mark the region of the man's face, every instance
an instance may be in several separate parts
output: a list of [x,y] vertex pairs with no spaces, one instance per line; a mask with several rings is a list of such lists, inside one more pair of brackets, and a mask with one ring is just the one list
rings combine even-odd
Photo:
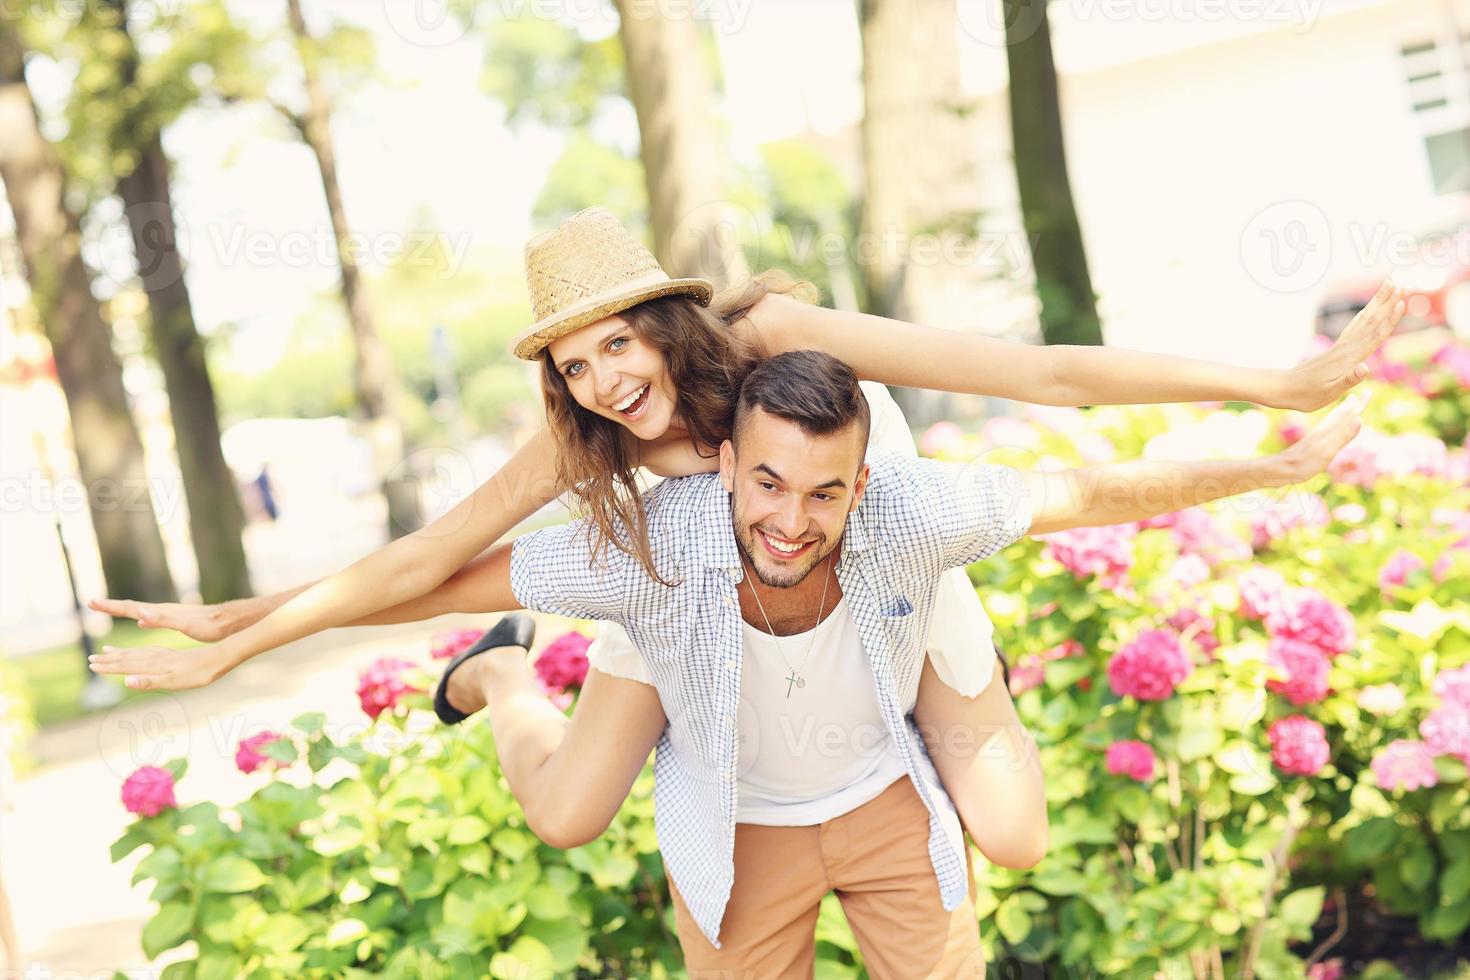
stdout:
[[739,447],[728,440],[721,446],[721,480],[732,496],[732,515],[737,543],[760,581],[769,587],[788,588],[797,585],[840,543],[847,515],[859,504],[868,477],[860,426],[854,425],[831,435],[810,436],[792,422],[772,416],[756,408],[739,433]]

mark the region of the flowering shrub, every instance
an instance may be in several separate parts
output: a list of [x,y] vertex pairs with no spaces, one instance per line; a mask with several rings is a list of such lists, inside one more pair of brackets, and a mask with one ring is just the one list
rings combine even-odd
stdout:
[[[1374,382],[1365,425],[1344,466],[1297,487],[1227,500],[1134,524],[1023,540],[970,570],[1013,667],[1010,685],[1020,717],[1039,742],[1050,807],[1050,852],[1030,871],[987,868],[980,903],[982,937],[993,952],[1061,970],[1086,966],[1104,975],[1236,975],[1248,961],[1259,975],[1333,977],[1343,972],[1329,945],[1306,964],[1337,924],[1339,889],[1378,905],[1378,915],[1407,917],[1427,941],[1452,942],[1470,927],[1470,601],[1470,455],[1463,444],[1470,405],[1461,377],[1445,381],[1466,363],[1464,346],[1421,337],[1431,350],[1417,359],[1391,347],[1403,370],[1397,385]],[[1034,435],[998,443],[981,435],[938,440],[943,458],[1036,466],[1038,458],[1081,466],[1106,442],[1120,458],[1242,456],[1284,448],[1308,429],[1294,413],[1148,405],[1131,409],[1027,409]],[[1073,657],[1045,656],[1064,641],[1081,647]]]

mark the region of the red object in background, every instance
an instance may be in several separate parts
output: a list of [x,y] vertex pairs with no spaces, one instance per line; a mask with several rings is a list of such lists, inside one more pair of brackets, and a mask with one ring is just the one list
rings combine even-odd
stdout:
[[1459,219],[1427,228],[1415,236],[1416,261],[1393,269],[1383,269],[1370,275],[1356,276],[1329,283],[1319,305],[1316,333],[1336,339],[1354,317],[1371,299],[1385,278],[1393,278],[1397,284],[1408,287],[1407,310],[1396,331],[1403,333],[1434,327],[1449,327],[1459,336],[1470,338],[1470,198],[1459,207]]

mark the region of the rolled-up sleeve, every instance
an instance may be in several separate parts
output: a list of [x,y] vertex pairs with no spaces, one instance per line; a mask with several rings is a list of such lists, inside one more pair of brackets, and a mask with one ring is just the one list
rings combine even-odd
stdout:
[[526,609],[583,619],[623,620],[627,596],[632,585],[629,576],[637,574],[627,554],[607,544],[593,560],[585,522],[575,521],[568,524],[540,530],[516,539],[512,546],[510,565],[511,589],[517,600]]
[[884,454],[881,465],[895,480],[886,496],[890,510],[885,516],[887,533],[896,535],[895,541],[907,542],[915,554],[923,554],[925,562],[937,561],[941,568],[959,567],[984,559],[1028,533],[1033,520],[1032,502],[1024,474],[1010,466],[975,462],[962,464]]

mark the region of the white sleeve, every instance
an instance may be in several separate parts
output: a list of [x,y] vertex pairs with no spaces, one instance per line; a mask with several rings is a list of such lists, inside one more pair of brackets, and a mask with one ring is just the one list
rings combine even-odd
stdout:
[[651,685],[653,681],[642,656],[623,627],[612,621],[598,621],[596,636],[587,651],[589,665],[604,673]]

